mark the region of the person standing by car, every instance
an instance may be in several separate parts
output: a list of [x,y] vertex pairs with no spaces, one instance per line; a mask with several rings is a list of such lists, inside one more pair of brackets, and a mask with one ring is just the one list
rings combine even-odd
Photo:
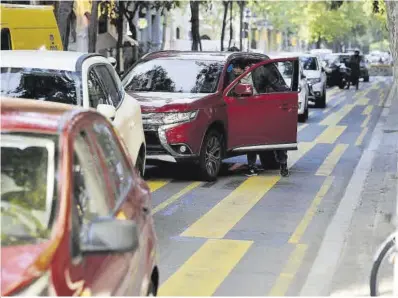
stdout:
[[[360,58],[359,54],[360,54],[358,50],[356,50],[354,54],[350,59],[349,64],[350,69],[351,67],[351,83],[356,86],[356,90],[360,89],[359,88],[360,67],[361,56]],[[347,86],[347,89],[349,89],[350,85],[350,81]]]
[[[288,158],[286,150],[275,150],[274,153],[275,159],[280,165],[280,174],[284,177],[288,176],[289,172],[287,166],[287,158]],[[259,172],[264,170],[256,165],[257,157],[257,152],[251,152],[247,154],[248,166],[248,171],[245,176],[256,176]],[[238,64],[232,68],[235,78],[239,77],[242,73],[249,69],[253,64],[251,64],[244,66]],[[252,73],[248,74],[248,75],[241,79],[240,83],[245,84],[249,84],[253,86],[253,94],[258,94],[258,93],[254,85],[253,80]],[[260,76],[267,76],[264,73]],[[266,81],[265,79],[260,81]],[[267,81],[272,81],[271,79]],[[270,73],[267,75],[271,75]]]

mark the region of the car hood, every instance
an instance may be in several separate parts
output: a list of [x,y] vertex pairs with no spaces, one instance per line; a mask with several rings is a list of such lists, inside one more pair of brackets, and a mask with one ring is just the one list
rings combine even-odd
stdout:
[[308,79],[320,78],[321,76],[321,72],[319,71],[309,70],[305,70],[303,71],[305,75]]
[[159,92],[129,92],[128,94],[138,101],[141,106],[142,112],[179,112],[192,110],[196,106],[198,101],[212,94],[207,93],[181,93]]
[[35,245],[29,245],[9,246],[1,248],[1,288],[3,294],[11,286],[32,278],[35,270],[26,270],[33,265],[40,255],[48,246],[49,242],[39,244]]

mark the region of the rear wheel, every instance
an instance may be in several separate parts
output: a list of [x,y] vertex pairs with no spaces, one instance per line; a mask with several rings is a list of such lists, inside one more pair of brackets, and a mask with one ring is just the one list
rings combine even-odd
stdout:
[[306,122],[306,121],[308,118],[309,111],[308,110],[308,105],[305,109],[303,114],[299,115],[298,116],[298,121],[301,122]]
[[223,139],[221,134],[215,130],[209,130],[204,139],[201,150],[199,160],[199,171],[201,179],[207,181],[212,181],[216,180],[221,167],[222,156],[224,151]]
[[140,176],[143,177],[144,175],[145,170],[144,167],[144,160],[140,153],[137,158],[135,166]]
[[319,108],[325,108],[326,106],[326,90],[324,90],[322,96],[316,100],[316,106]]
[[271,169],[269,170],[275,169],[279,169],[279,163],[275,158],[274,152],[272,151],[267,151],[259,154],[260,159],[262,167],[265,169]]

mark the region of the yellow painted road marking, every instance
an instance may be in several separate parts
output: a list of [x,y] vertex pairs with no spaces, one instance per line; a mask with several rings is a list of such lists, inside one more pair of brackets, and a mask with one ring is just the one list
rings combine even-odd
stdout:
[[286,293],[297,272],[298,271],[303,260],[308,247],[308,245],[304,244],[295,245],[294,251],[291,254],[282,271],[275,283],[268,296],[284,296]]
[[364,127],[364,129],[362,130],[355,143],[355,146],[360,146],[362,143],[366,134],[368,131],[368,127]]
[[315,197],[315,198],[306,212],[306,213],[299,224],[290,238],[288,242],[294,244],[295,244],[299,243],[302,236],[305,232],[322,200],[329,190],[334,180],[334,176],[327,176],[318,192]]
[[348,104],[343,107],[343,108],[336,112],[327,116],[324,120],[319,123],[321,125],[327,125],[329,126],[336,125],[353,109],[354,105],[355,104]]
[[170,182],[169,180],[148,180],[150,181],[146,181],[151,191],[152,192],[153,192],[161,188]]
[[302,130],[307,127],[308,127],[308,124],[304,124],[300,125],[297,129],[298,132]]
[[221,239],[208,239],[203,246],[199,249],[160,287],[159,296],[210,296],[216,291],[219,286],[249,249],[254,241],[245,241]]
[[329,126],[317,137],[315,141],[316,143],[320,143],[333,144],[340,136],[344,131],[346,128],[346,126]]
[[262,176],[250,177],[246,180],[230,194],[221,201],[213,208],[184,231],[180,236],[191,237],[218,238],[223,238],[246,214],[280,179],[280,175],[273,175],[271,176]]
[[371,116],[372,115],[367,115],[367,116],[364,120],[361,125],[362,128],[367,127],[368,124],[370,120]]
[[370,115],[373,109],[373,105],[370,105],[366,107],[362,113],[362,115]]
[[291,167],[302,157],[317,144],[314,142],[300,142],[298,145],[298,150],[288,152],[288,165],[289,169]]
[[317,176],[329,176],[332,172],[335,167],[343,154],[348,147],[348,145],[346,144],[338,144],[327,157],[316,173]]
[[356,101],[356,105],[368,105],[369,101],[369,98],[364,96],[362,97]]
[[200,182],[194,182],[190,184],[177,193],[175,194],[165,201],[161,203],[154,208],[152,212],[154,214],[165,208],[177,200],[184,195],[200,185],[202,183]]

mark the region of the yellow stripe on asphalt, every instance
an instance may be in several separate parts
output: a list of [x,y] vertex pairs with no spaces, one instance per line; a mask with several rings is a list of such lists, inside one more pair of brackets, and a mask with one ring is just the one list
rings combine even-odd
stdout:
[[373,105],[369,105],[363,110],[362,115],[370,115],[373,109]]
[[319,123],[321,125],[326,125],[331,126],[336,125],[352,110],[355,105],[353,104],[348,104],[343,107],[343,108],[336,112],[327,116],[324,120]]
[[305,128],[308,127],[308,124],[304,124],[300,125],[297,129],[297,132],[299,132]]
[[223,238],[251,209],[280,179],[280,175],[273,175],[271,176],[262,176],[250,177],[246,180],[230,194],[221,201],[213,208],[184,231],[180,236],[191,237],[216,238]]
[[177,193],[170,197],[170,198],[163,202],[158,205],[153,209],[152,214],[154,214],[162,210],[180,198],[184,195],[197,187],[202,183],[200,182],[194,182],[190,184]]
[[356,101],[356,105],[365,105],[365,106],[369,104],[369,100],[371,100],[367,97],[364,96],[362,97]]
[[298,145],[298,150],[290,151],[288,154],[288,167],[290,168],[302,157],[317,144],[314,142],[300,142]]
[[308,247],[308,245],[304,244],[295,245],[294,251],[291,254],[283,269],[271,290],[268,294],[268,296],[284,296],[289,288],[289,287],[300,267],[303,260]]
[[169,180],[148,180],[146,182],[149,187],[151,192],[154,192],[159,189],[163,187],[171,181]]
[[327,157],[324,161],[322,165],[321,165],[316,173],[316,176],[330,176],[333,171],[335,167],[344,153],[348,146],[347,144],[338,144]]
[[364,138],[366,135],[368,131],[368,127],[364,127],[364,129],[362,130],[355,143],[355,146],[360,146],[363,142]]
[[315,197],[315,198],[306,212],[304,216],[299,224],[290,238],[288,242],[294,244],[296,244],[300,242],[301,238],[305,232],[317,210],[317,209],[320,204],[322,200],[329,190],[334,180],[334,176],[327,176]]
[[320,143],[333,144],[340,136],[344,131],[346,128],[346,126],[329,126],[317,137],[315,141],[316,143]]
[[363,122],[362,121],[361,127],[363,128],[368,126],[371,116],[372,115],[367,115]]
[[220,239],[209,239],[168,279],[160,286],[159,296],[211,296],[240,260],[245,254],[253,243],[253,241],[247,241]]

